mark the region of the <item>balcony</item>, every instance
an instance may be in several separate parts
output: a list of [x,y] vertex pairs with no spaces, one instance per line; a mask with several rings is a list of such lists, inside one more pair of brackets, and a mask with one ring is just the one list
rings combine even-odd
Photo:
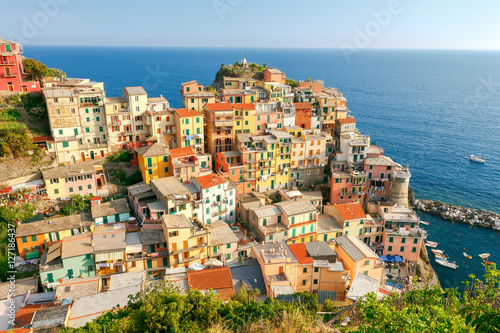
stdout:
[[[195,250],[199,250],[201,248],[206,247],[209,245],[206,243],[201,243],[203,244],[198,244],[187,248],[179,249],[170,251],[169,254],[172,255],[178,254],[178,255],[183,253]],[[207,233],[208,235],[208,232]]]
[[192,261],[201,259],[201,255],[200,254],[196,254],[198,255],[195,255],[183,258],[171,259],[170,266],[182,264]]
[[2,77],[8,78],[12,78],[17,77],[17,74],[13,74],[12,73],[8,74],[3,74]]
[[221,215],[227,212],[227,209],[223,209],[220,211],[216,212],[212,214],[214,217]]

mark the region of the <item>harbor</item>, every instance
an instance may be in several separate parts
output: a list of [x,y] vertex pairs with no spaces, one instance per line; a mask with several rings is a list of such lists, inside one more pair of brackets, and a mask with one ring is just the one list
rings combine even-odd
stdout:
[[[479,256],[480,254],[487,253],[491,254],[487,261],[498,263],[500,262],[500,254],[498,250],[500,246],[500,232],[489,230],[485,228],[459,223],[453,223],[434,214],[419,211],[417,213],[423,221],[430,222],[425,228],[428,233],[428,241],[438,242],[437,248],[432,248],[427,246],[429,259],[432,266],[437,275],[441,285],[444,288],[458,288],[463,291],[464,286],[462,282],[469,279],[469,275],[473,274],[478,277],[482,277],[484,273],[483,260]],[[454,269],[436,263],[437,256],[430,250],[439,249],[445,257],[451,262],[455,262],[458,267]],[[463,255],[465,251],[467,258]]]

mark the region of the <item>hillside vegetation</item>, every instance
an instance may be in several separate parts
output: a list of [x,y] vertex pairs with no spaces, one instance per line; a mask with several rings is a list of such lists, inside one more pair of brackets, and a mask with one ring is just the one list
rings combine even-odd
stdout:
[[[128,306],[103,315],[79,329],[66,328],[64,332],[334,332],[333,328],[338,322],[331,322],[332,315],[317,315],[317,311],[329,311],[335,314],[337,309],[332,302],[327,302],[321,307],[317,304],[315,296],[302,293],[295,294],[301,302],[285,303],[269,298],[264,303],[245,296],[223,303],[212,293],[205,295],[198,291],[190,290],[186,296],[171,287],[152,291],[142,297],[138,295],[131,297]],[[495,264],[486,266],[486,272],[482,281],[472,275],[463,294],[458,294],[456,289],[443,290],[438,287],[415,289],[404,294],[393,294],[380,303],[373,294],[360,302],[351,314],[351,326],[338,328],[342,331],[370,333],[381,332],[407,332],[412,333],[433,332],[499,332],[500,324],[500,279]]]

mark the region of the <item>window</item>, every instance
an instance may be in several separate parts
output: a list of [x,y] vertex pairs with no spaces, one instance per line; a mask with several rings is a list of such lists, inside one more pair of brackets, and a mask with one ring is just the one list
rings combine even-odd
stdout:
[[391,244],[394,240],[394,238],[393,237],[389,237],[389,241]]
[[48,273],[47,275],[47,279],[48,283],[53,283],[54,281],[53,277],[53,273]]
[[74,191],[72,186],[71,188],[70,186],[69,191],[71,193]]
[[86,254],[85,257],[86,260],[91,260],[92,258],[92,254]]
[[406,243],[406,238],[403,237],[401,240],[401,243],[404,243],[402,244]]
[[319,270],[319,268],[318,267],[314,267],[314,271],[316,274]]
[[74,278],[73,269],[68,269],[68,275],[69,279],[70,279]]
[[313,284],[316,284],[314,285],[318,284],[318,279],[314,279],[313,282]]
[[307,268],[303,268],[303,273],[307,273]]
[[81,191],[83,191],[83,186],[78,186],[78,190]]
[[307,280],[302,280],[302,285],[307,285]]
[[93,270],[94,270],[92,265],[88,265],[87,267],[87,271],[89,272],[93,272]]
[[418,238],[414,238],[413,241],[414,244],[417,244],[418,242]]
[[165,167],[164,170],[165,173],[168,173],[169,172],[169,168],[167,167]]
[[295,217],[292,217],[291,222],[292,226],[295,222]]
[[404,252],[405,248],[403,246],[401,247],[400,248],[400,252]]
[[65,148],[69,147],[69,142],[63,142],[63,145],[61,145]]
[[415,253],[416,253],[416,247],[412,247],[412,252]]
[[22,237],[22,243],[27,243],[27,237]]
[[90,184],[88,184],[87,187],[90,191],[92,189],[92,185]]
[[59,194],[59,189],[54,189],[54,193],[57,194]]
[[364,265],[367,266],[365,265],[369,265],[369,260],[365,260],[365,261]]
[[231,244],[227,244],[227,249],[230,249],[231,248]]
[[267,220],[265,217],[263,220],[263,226],[266,226],[267,222]]
[[[11,49],[11,45],[7,44],[6,43],[5,48],[6,52],[11,52],[12,50]],[[54,100],[56,101],[58,99],[55,98]]]

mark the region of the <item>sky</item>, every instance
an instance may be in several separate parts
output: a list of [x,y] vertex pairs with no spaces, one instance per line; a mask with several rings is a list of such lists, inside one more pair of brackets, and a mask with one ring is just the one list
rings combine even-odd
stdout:
[[467,1],[463,0],[361,0],[357,1],[335,0],[270,0],[85,0],[23,0],[4,2],[0,9],[0,38],[18,41],[25,45],[165,46],[200,47],[364,48],[414,49],[500,49],[500,39],[497,35],[500,30],[500,0]]

